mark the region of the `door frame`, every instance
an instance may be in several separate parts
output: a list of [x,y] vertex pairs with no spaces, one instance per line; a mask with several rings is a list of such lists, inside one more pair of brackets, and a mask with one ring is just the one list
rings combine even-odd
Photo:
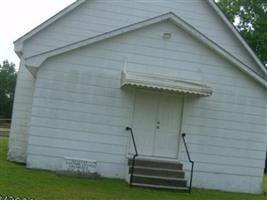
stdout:
[[[179,130],[177,130],[178,137],[177,138],[177,149],[176,156],[175,158],[165,157],[154,156],[144,155],[139,155],[142,157],[146,157],[168,159],[173,159],[177,160],[179,157],[180,147],[181,141],[181,137],[183,130],[184,115],[185,109],[184,110],[185,104],[185,94],[183,93],[179,93],[181,96],[182,103],[181,104],[180,122]],[[132,108],[131,118],[130,122],[132,128],[134,123],[134,118],[136,101],[136,97],[138,90],[144,90],[149,92],[152,89],[144,88],[135,88],[133,92],[134,92],[134,98]],[[130,152],[132,140],[130,136],[128,134],[128,142],[127,153],[127,157],[132,154]],[[174,92],[163,91],[164,94],[165,93],[172,93]],[[157,92],[162,93],[162,91],[158,90],[153,90],[155,91],[159,91]],[[135,137],[135,133],[133,129],[134,138]],[[137,150],[138,152],[138,149]]]

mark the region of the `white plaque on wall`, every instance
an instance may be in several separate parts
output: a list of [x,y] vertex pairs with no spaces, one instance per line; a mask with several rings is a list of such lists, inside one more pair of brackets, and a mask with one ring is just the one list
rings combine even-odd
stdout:
[[62,167],[64,171],[75,172],[85,174],[91,173],[92,174],[97,172],[97,168],[96,170],[97,165],[97,161],[93,160],[82,159],[78,158],[64,157],[63,165]]

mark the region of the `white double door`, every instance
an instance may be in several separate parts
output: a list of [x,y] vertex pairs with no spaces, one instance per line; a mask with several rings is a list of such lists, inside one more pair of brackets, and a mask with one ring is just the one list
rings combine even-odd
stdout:
[[144,90],[139,89],[136,92],[133,121],[133,129],[137,147],[138,152],[140,155],[160,157],[173,158],[177,158],[178,148],[178,139],[180,128],[181,121],[182,103],[182,96],[180,95],[154,91]]

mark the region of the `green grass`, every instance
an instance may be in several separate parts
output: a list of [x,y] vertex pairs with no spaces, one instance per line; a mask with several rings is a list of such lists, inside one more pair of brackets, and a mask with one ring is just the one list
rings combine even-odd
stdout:
[[[130,188],[125,182],[118,180],[105,179],[99,180],[93,180],[65,177],[61,177],[52,172],[33,170],[26,169],[25,166],[19,165],[6,161],[7,143],[8,138],[0,137],[0,194],[32,198],[38,200],[45,200],[43,199],[52,200],[69,199],[90,200],[261,200],[266,199],[262,194],[261,196],[235,193],[229,193],[217,191],[194,189],[191,195],[184,193],[169,192],[138,188]],[[267,192],[267,180],[265,177],[265,189]]]
[[264,177],[263,186],[263,191],[267,193],[267,176]]

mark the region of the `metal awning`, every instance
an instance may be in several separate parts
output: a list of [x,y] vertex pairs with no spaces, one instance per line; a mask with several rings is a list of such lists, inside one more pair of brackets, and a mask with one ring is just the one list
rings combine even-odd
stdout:
[[208,86],[202,83],[191,81],[186,80],[176,79],[169,77],[160,75],[160,76],[153,75],[140,73],[130,72],[123,71],[122,74],[121,83],[121,87],[130,86],[142,87],[146,88],[150,88],[154,89],[171,91],[181,93],[186,93],[199,95],[204,96],[210,96],[212,93],[212,89]]

